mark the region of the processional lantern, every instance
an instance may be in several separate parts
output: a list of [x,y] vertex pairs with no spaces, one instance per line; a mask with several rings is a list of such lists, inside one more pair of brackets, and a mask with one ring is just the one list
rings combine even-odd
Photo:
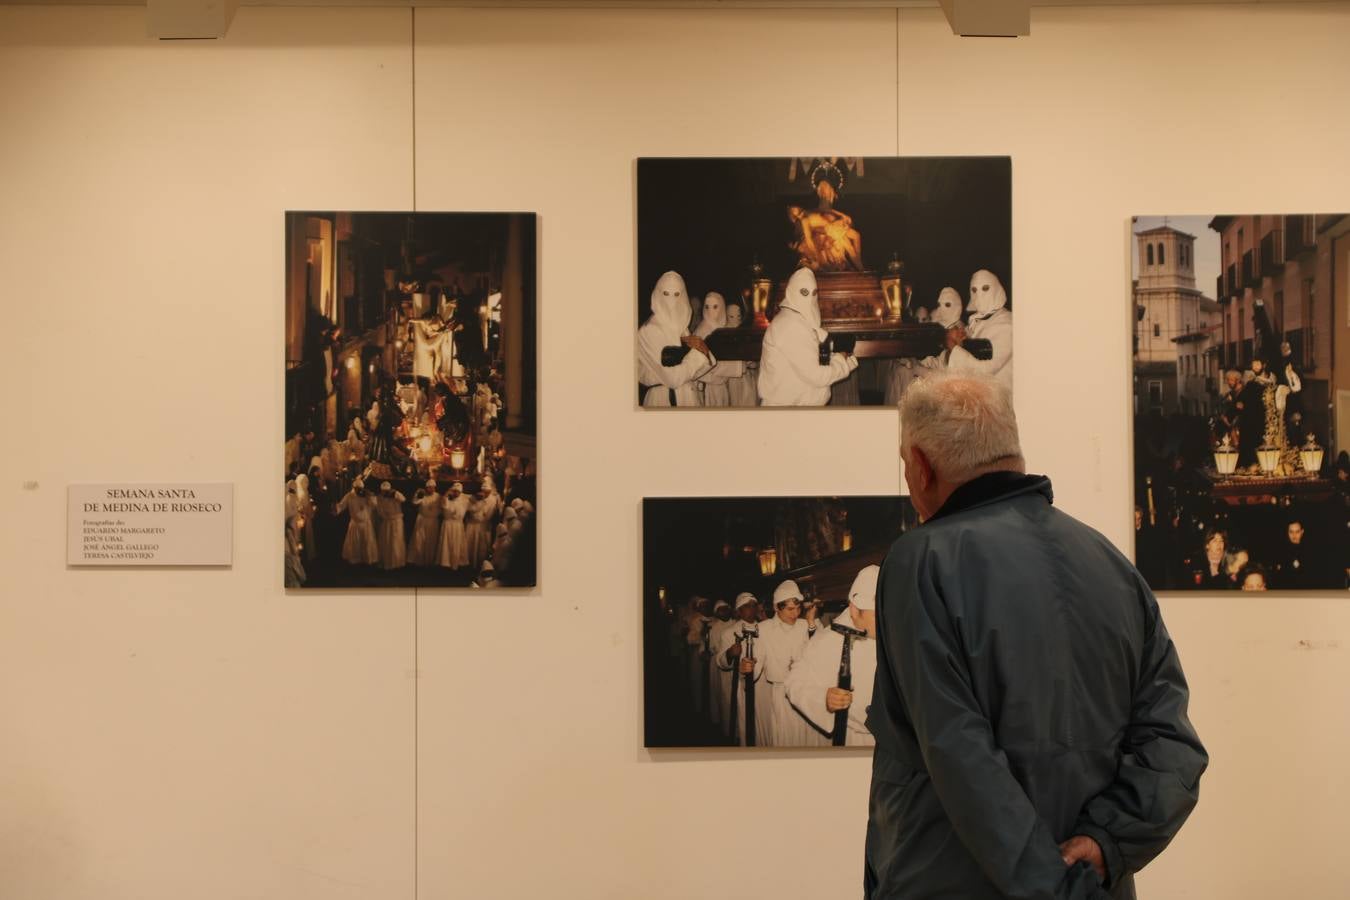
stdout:
[[775,575],[777,568],[777,550],[771,547],[760,550],[758,554],[758,558],[761,574],[765,577]]
[[1239,453],[1232,445],[1229,437],[1225,436],[1219,446],[1215,449],[1214,454],[1216,469],[1220,475],[1228,476],[1234,474],[1237,464]]
[[1316,443],[1314,435],[1308,434],[1306,444],[1299,450],[1301,460],[1304,470],[1314,475],[1320,473],[1324,457],[1324,450]]
[[1280,461],[1280,448],[1267,444],[1263,444],[1257,450],[1259,466],[1263,474],[1269,475],[1275,473]]
[[899,259],[898,250],[887,264],[887,274],[879,280],[886,299],[887,311],[887,317],[897,319],[902,316],[904,309],[904,302],[902,278],[903,262]]
[[458,447],[451,450],[450,457],[451,467],[456,471],[463,471],[466,461],[466,450],[462,447]]

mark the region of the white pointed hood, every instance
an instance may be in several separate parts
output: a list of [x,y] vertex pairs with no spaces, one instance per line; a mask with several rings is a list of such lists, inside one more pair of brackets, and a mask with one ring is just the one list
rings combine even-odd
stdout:
[[652,292],[650,302],[652,313],[649,322],[655,323],[668,345],[679,344],[679,338],[688,334],[689,310],[687,291],[683,278],[676,272],[668,271],[659,278]]
[[935,308],[930,319],[948,329],[960,321],[962,310],[962,302],[960,294],[954,287],[944,287],[941,291]]
[[701,320],[694,333],[699,337],[705,338],[714,331],[727,326],[726,307],[725,298],[718,292],[709,292],[703,300]]
[[803,316],[809,325],[816,332],[818,340],[824,340],[828,335],[821,327],[821,319],[818,302],[818,287],[815,274],[810,268],[799,268],[790,278],[787,284],[781,307],[795,312]]
[[988,270],[981,269],[972,275],[970,286],[970,298],[967,308],[971,314],[972,321],[986,318],[1006,306],[1007,299],[1005,290],[998,278]]

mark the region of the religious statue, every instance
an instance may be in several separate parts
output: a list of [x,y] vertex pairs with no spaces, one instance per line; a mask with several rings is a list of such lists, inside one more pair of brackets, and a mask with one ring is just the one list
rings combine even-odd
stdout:
[[817,208],[809,211],[795,205],[788,208],[787,213],[794,230],[794,239],[788,244],[798,255],[798,267],[807,267],[815,271],[862,271],[861,235],[853,226],[853,218],[833,207],[843,183],[843,173],[833,164],[822,162],[816,166],[811,175],[818,201]]

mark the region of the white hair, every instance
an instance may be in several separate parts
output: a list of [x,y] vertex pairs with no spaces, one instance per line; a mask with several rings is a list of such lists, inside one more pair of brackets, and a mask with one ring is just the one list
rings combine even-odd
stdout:
[[959,484],[970,480],[1000,461],[1023,462],[1011,390],[994,378],[978,375],[934,373],[912,383],[903,395],[900,405],[902,449],[917,447],[922,450],[940,477],[945,481]]

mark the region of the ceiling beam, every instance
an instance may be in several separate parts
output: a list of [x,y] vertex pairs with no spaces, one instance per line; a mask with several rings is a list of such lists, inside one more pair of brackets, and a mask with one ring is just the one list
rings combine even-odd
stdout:
[[1030,31],[1030,0],[940,0],[940,5],[954,33],[963,36],[990,37],[1012,37],[1028,35]]
[[224,37],[235,12],[236,0],[146,0],[146,15],[147,33],[149,37],[164,40],[194,40],[217,39]]

